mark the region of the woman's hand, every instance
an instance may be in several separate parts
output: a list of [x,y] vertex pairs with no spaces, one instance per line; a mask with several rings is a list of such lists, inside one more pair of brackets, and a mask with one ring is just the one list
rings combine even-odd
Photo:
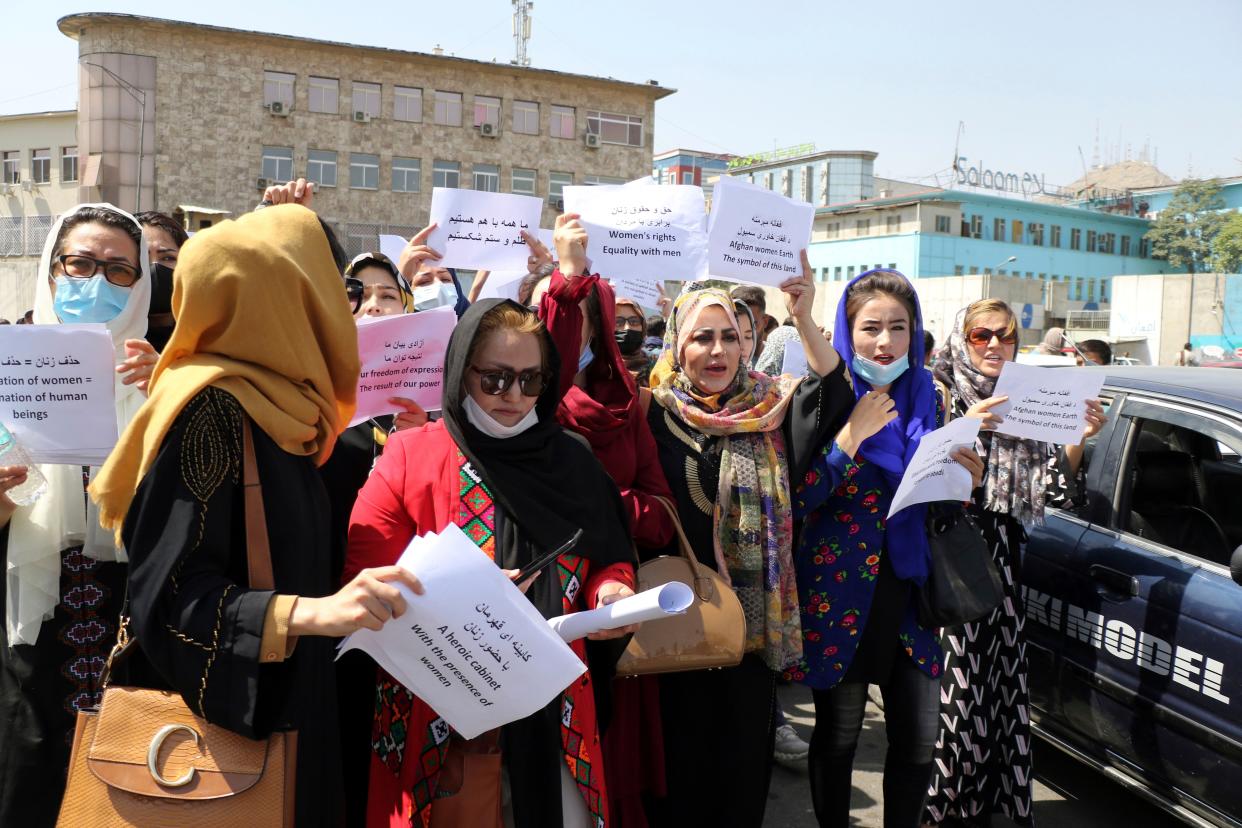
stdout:
[[965,413],[965,417],[971,417],[981,420],[981,430],[995,430],[1003,421],[1003,417],[998,414],[992,413],[990,409],[1007,401],[1010,397],[1006,396],[994,396],[980,401],[971,406]]
[[363,628],[379,631],[389,618],[400,618],[408,606],[395,584],[403,584],[417,595],[424,594],[424,589],[420,581],[406,569],[394,565],[363,570],[353,580],[334,595],[321,598],[298,597],[293,606],[289,626],[289,635],[310,635],[341,637]]
[[667,296],[663,282],[658,282],[657,287],[658,293],[657,306],[660,313],[667,320],[672,314],[674,302],[671,298]]
[[801,253],[802,275],[786,280],[780,286],[781,291],[785,294],[784,298],[787,311],[794,320],[810,319],[812,313],[815,294],[814,276],[805,248]]
[[150,343],[142,339],[129,339],[125,341],[126,359],[115,367],[116,372],[123,375],[122,385],[135,385],[142,392],[147,393],[149,381],[159,357],[158,353]]
[[[524,581],[517,585],[520,591],[525,595],[538,577],[543,570],[540,570],[531,575]],[[520,569],[502,569],[502,571],[511,581],[515,581],[517,577],[520,573]]]
[[0,529],[6,525],[18,507],[7,495],[10,490],[26,482],[27,478],[27,466],[0,466]]
[[895,408],[895,401],[886,393],[877,392],[873,390],[865,394],[858,400],[845,425],[837,435],[836,444],[851,457],[856,457],[861,444],[870,437],[876,434],[897,417],[898,413]]
[[1097,435],[1102,429],[1107,422],[1108,418],[1099,399],[1090,399],[1086,401],[1087,410],[1086,414],[1087,426],[1083,438],[1083,442]]
[[[603,582],[597,590],[597,606],[605,606],[635,594],[631,588],[622,582],[613,580]],[[619,638],[637,631],[639,625],[635,624],[611,630],[605,630],[589,635],[588,638],[594,640],[605,640]]]
[[395,415],[394,422],[395,429],[399,431],[423,426],[427,424],[429,417],[425,410],[413,400],[402,397],[391,397],[386,402],[404,410]]
[[442,258],[440,253],[426,245],[427,239],[439,224],[434,222],[413,236],[402,251],[398,265],[398,269],[402,276],[412,285],[415,277],[422,267],[425,260],[438,260]]
[[[531,252],[527,259],[528,273],[533,274],[539,272],[542,267],[552,264],[554,260],[553,255],[537,236],[524,230],[520,234]],[[579,275],[575,273],[571,275]]]
[[967,470],[971,474],[972,491],[980,486],[985,467],[982,459],[973,449],[966,447],[958,447],[951,455],[953,459]]
[[571,279],[580,275],[587,269],[586,254],[589,238],[588,233],[581,224],[579,213],[564,213],[556,218],[553,238],[557,253],[561,275],[567,279]]
[[299,178],[286,184],[269,186],[265,191],[262,201],[267,204],[274,205],[290,203],[299,204],[309,209],[313,210],[314,185],[303,178]]

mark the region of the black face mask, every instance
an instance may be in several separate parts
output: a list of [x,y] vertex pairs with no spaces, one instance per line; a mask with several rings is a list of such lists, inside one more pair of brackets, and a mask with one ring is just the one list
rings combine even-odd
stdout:
[[625,331],[614,333],[614,337],[622,354],[626,356],[630,356],[635,354],[641,349],[644,339],[643,334],[641,330],[626,329]]

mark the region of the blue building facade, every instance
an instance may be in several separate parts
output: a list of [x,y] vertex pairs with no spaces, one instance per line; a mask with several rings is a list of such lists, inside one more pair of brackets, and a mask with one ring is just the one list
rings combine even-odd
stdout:
[[[1136,189],[1131,192],[1134,211],[1136,215],[1154,218],[1169,205],[1177,188],[1177,184],[1165,187]],[[1220,195],[1224,203],[1224,210],[1242,210],[1242,176],[1229,178],[1218,179],[1220,186]]]
[[652,177],[660,184],[683,184],[701,186],[710,186],[709,179],[724,173],[733,156],[679,148],[658,154],[653,158]]

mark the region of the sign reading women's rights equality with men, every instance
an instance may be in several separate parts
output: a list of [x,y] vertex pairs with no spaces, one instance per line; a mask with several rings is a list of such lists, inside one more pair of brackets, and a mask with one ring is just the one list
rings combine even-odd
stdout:
[[713,189],[713,202],[708,235],[708,268],[713,277],[774,287],[802,274],[801,253],[809,244],[814,213],[813,205],[791,199],[758,186],[723,175]]

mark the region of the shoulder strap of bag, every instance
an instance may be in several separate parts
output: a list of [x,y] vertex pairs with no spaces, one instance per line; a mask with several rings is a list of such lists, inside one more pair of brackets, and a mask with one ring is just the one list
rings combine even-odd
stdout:
[[270,590],[274,588],[274,580],[262,489],[255,455],[252,426],[248,417],[243,420],[243,476],[249,585],[251,589]]
[[701,601],[711,601],[714,591],[714,583],[711,577],[703,575],[697,558],[681,524],[676,507],[667,498],[657,496],[653,498],[666,510],[673,524],[678,540],[679,553],[690,568],[696,592]]

